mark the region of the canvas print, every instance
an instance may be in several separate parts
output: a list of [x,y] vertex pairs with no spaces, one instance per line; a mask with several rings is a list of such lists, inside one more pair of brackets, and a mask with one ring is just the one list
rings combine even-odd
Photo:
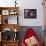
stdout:
[[37,13],[36,9],[24,9],[24,18],[36,18],[37,17]]

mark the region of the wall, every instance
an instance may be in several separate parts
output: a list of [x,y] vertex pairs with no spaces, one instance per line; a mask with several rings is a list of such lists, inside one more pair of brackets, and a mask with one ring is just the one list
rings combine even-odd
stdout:
[[[42,0],[26,0],[22,1],[23,0],[17,2],[20,2],[22,8],[19,9],[21,9],[20,14],[21,12],[20,17],[19,19],[22,26],[42,26],[43,24],[43,11]],[[37,19],[24,19],[24,9],[37,9]],[[21,17],[21,21],[20,19]]]
[[[19,24],[22,26],[43,26],[43,11],[42,0],[17,0],[18,6],[19,4],[20,9],[19,12],[20,10],[19,15],[20,15],[19,18]],[[35,19],[25,19],[24,16],[24,9],[37,9],[37,18]],[[14,1],[16,0],[8,0],[10,1],[6,0],[0,0],[0,6],[4,7],[5,5],[5,7],[9,6],[7,7],[11,6],[15,6],[15,5]]]

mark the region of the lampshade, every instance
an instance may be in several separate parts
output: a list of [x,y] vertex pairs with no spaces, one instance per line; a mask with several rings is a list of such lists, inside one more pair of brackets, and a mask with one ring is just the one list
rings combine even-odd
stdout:
[[17,32],[17,29],[15,27],[14,32]]

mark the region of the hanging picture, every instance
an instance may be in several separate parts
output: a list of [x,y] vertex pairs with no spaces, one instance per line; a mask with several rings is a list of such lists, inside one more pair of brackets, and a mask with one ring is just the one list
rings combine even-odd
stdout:
[[37,10],[35,9],[24,9],[24,18],[36,18],[37,16]]

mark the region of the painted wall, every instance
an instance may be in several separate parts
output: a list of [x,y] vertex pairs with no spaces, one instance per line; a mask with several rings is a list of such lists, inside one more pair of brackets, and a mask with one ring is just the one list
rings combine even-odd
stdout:
[[[22,26],[43,26],[43,9],[42,2],[44,1],[40,0],[17,0],[18,6],[20,7],[19,14],[20,15],[19,18],[19,24]],[[35,19],[25,19],[24,16],[24,9],[37,9],[37,18]],[[5,5],[5,7],[9,6],[7,7],[11,6],[15,6],[15,5],[14,1],[16,0],[8,0],[10,1],[6,0],[0,0],[0,6],[4,7]],[[11,16],[11,18],[12,18],[12,17]],[[10,19],[9,18],[9,20],[10,20]],[[14,22],[14,21],[13,20],[13,22]]]
[[[24,25],[29,26],[42,26],[43,24],[43,11],[42,0],[24,0],[23,2],[21,1],[17,1],[21,3],[22,9],[21,7],[22,10],[20,11],[21,15],[20,13],[20,18],[19,19],[22,26],[26,26]],[[37,9],[37,19],[24,19],[24,9]],[[21,21],[20,19],[21,17]]]

